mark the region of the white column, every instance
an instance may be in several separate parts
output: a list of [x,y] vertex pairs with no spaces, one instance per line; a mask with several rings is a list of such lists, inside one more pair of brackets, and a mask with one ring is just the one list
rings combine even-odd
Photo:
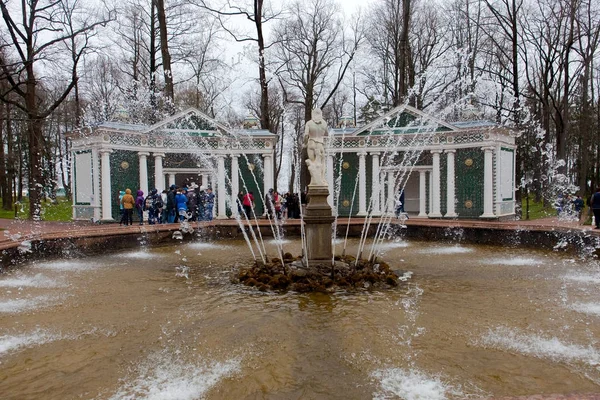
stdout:
[[102,219],[101,201],[100,172],[100,164],[99,153],[97,149],[92,149],[92,161],[93,169],[92,173],[93,193],[93,199],[91,203],[94,208],[94,222]]
[[367,153],[363,152],[358,153],[359,159],[359,208],[357,216],[363,216],[367,215],[366,202],[366,154]]
[[232,154],[231,157],[231,210],[234,215],[238,214],[237,196],[240,190],[239,187],[239,159],[238,161],[239,155],[237,154]]
[[429,217],[442,217],[441,210],[441,187],[440,156],[441,150],[431,150],[433,158],[432,185],[431,189],[432,193],[432,211],[429,215]]
[[216,192],[218,207],[218,212],[217,219],[227,219],[226,208],[226,201],[227,195],[225,183],[225,155],[217,155],[217,194]]
[[162,192],[165,188],[165,182],[163,170],[163,159],[165,155],[164,153],[154,153],[155,164],[154,169],[154,173],[155,187],[159,193],[163,193]]
[[267,194],[269,189],[273,188],[273,171],[272,154],[263,154],[263,175],[264,187],[263,196]]
[[145,196],[149,195],[148,194],[148,175],[147,162],[147,158],[150,154],[147,152],[138,152],[139,162],[139,175],[140,185],[139,189],[143,191]]
[[170,173],[169,175],[168,173],[169,187],[172,187],[170,186],[175,185],[175,180],[176,174],[174,173]]
[[483,214],[479,217],[484,218],[493,218],[495,217],[493,209],[494,204],[493,201],[493,157],[494,147],[483,147],[482,150],[484,150],[484,195]]
[[382,214],[386,212],[386,188],[385,179],[386,175],[385,171],[380,171],[379,179],[380,189],[380,200],[381,210]]
[[419,212],[418,217],[427,217],[426,206],[426,180],[427,178],[425,170],[419,170]]
[[[326,177],[328,185],[329,191],[329,195],[327,199],[330,206],[333,208],[334,204],[333,201],[335,188],[334,183],[334,159],[333,155],[329,154],[326,157]],[[337,215],[337,211],[334,209],[334,215]]]
[[380,180],[379,176],[380,174],[379,153],[373,152],[375,153],[370,153],[372,157],[372,179],[371,200],[372,206],[372,215],[377,216],[381,215],[380,206]]
[[429,187],[428,199],[429,203],[429,208],[428,217],[432,212],[433,196],[433,192],[431,188],[432,188],[433,184],[433,175],[432,171],[429,171],[428,173]]
[[111,181],[110,159],[110,155],[112,152],[112,150],[106,149],[100,149],[101,157],[102,181],[102,221],[113,221],[112,212],[112,204]]
[[206,188],[208,187],[207,176],[206,174],[202,174],[200,175],[201,179],[201,183],[200,185],[205,187]]
[[395,171],[388,171],[387,174],[387,211],[388,215],[393,215],[395,211]]
[[455,193],[455,156],[456,150],[452,149],[449,149],[445,151],[447,154],[447,202],[447,211],[444,217],[452,218],[457,217],[455,210],[455,204],[456,200]]

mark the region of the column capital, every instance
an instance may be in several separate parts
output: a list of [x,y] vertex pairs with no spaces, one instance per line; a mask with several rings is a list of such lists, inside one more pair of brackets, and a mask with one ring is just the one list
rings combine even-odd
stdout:
[[231,154],[231,158],[238,158],[242,155],[239,154]]
[[268,158],[274,156],[270,153],[263,153],[262,156],[264,158]]
[[443,149],[432,149],[431,148],[430,153],[435,154],[441,154],[443,151]]
[[357,153],[359,157],[366,157],[367,153],[366,150],[362,149],[357,152]]
[[481,151],[482,150],[486,152],[492,152],[497,148],[493,146],[483,146],[485,147],[481,147]]
[[138,156],[141,157],[146,157],[150,156],[150,153],[148,152],[142,151],[144,152],[138,152]]
[[153,155],[155,158],[158,157],[164,158],[165,157],[165,153],[163,152],[156,152],[154,153],[153,154]]
[[369,154],[372,156],[378,156],[382,153],[380,152],[370,152]]
[[113,150],[111,149],[102,148],[98,150],[100,154],[109,154],[113,153]]
[[456,149],[445,149],[444,152],[447,153],[456,153]]

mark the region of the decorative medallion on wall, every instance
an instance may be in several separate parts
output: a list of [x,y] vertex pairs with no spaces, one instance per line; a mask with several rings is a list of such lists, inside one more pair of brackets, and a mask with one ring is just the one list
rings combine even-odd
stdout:
[[129,163],[126,161],[122,161],[120,165],[121,169],[125,170],[129,168]]
[[453,143],[454,141],[454,137],[450,136],[447,137],[447,142],[449,143]]
[[248,168],[250,171],[254,171],[255,167],[256,166],[252,163],[248,163]]
[[164,143],[162,139],[157,139],[156,142],[156,146],[158,147],[162,147]]
[[272,145],[270,141],[265,141],[265,148],[271,148]]
[[146,138],[142,138],[141,140],[141,144],[145,146],[148,145],[148,139]]
[[491,138],[490,137],[490,136],[487,132],[484,136],[484,137],[486,140]]
[[470,200],[466,200],[464,204],[465,208],[469,209],[473,207],[473,202]]
[[377,146],[379,145],[379,141],[376,139],[372,140],[372,142],[373,146]]
[[440,143],[440,138],[437,136],[436,135],[433,139],[433,143],[438,144]]
[[365,141],[361,139],[360,141],[359,139],[359,144],[361,147],[365,146]]
[[467,158],[465,161],[465,165],[468,167],[471,167],[473,164],[473,160],[471,158]]
[[342,205],[345,207],[349,207],[350,205],[350,201],[348,200],[343,200]]
[[105,142],[109,142],[110,141],[110,137],[109,135],[105,135],[104,134],[103,139]]
[[349,162],[346,161],[342,163],[342,168],[344,169],[348,169],[350,166]]

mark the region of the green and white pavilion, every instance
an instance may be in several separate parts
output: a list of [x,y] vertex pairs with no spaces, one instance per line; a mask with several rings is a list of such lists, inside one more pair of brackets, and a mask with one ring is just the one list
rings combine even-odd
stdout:
[[404,189],[404,211],[411,215],[432,218],[482,218],[493,219],[514,217],[515,213],[515,138],[511,131],[486,121],[469,121],[450,123],[443,121],[409,106],[399,106],[365,126],[331,129],[327,152],[327,178],[330,188],[340,181],[338,198],[330,198],[330,204],[336,204],[339,215],[374,216],[394,214],[400,191]]
[[139,188],[147,195],[149,190],[156,188],[160,192],[171,185],[183,186],[195,184],[199,186],[211,187],[216,195],[214,212],[217,219],[227,218],[240,190],[254,191],[257,205],[262,209],[262,200],[257,193],[264,193],[274,185],[274,152],[277,136],[265,130],[255,129],[233,130],[195,109],[188,109],[151,126],[109,122],[70,135],[73,157],[72,180],[73,206],[73,219],[112,221],[119,216],[119,191],[131,188],[133,196]]
[[[388,215],[394,212],[400,191],[404,189],[404,210],[411,215],[426,218],[449,218],[494,219],[512,217],[515,213],[515,139],[510,130],[485,121],[445,122],[409,106],[400,106],[365,126],[330,129],[326,154],[327,179],[330,189],[330,203],[340,216]],[[274,187],[274,148],[279,136],[256,128],[257,122],[247,120],[243,129],[231,129],[196,109],[189,109],[151,126],[112,122],[71,134],[73,158],[72,179],[73,219],[112,221],[119,216],[118,191],[130,188],[134,194],[140,188],[146,196],[149,189],[156,188],[160,191],[173,184],[180,186],[196,184],[214,189],[216,196],[215,218],[224,220],[237,212],[235,201],[240,190],[254,192],[258,216],[264,212],[263,199],[268,189]]]

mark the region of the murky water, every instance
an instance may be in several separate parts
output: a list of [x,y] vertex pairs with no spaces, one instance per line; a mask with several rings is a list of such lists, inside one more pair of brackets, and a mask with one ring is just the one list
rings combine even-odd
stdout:
[[[395,399],[457,399],[545,393],[600,392],[600,267],[593,261],[584,261],[561,254],[528,250],[421,242],[387,242],[384,258],[396,268],[414,272],[408,282],[395,291],[330,295],[266,294],[228,283],[230,273],[251,256],[243,241],[221,241],[124,252],[93,258],[35,262],[0,277],[0,399]],[[284,243],[284,251],[299,253],[299,244],[292,241]]]

